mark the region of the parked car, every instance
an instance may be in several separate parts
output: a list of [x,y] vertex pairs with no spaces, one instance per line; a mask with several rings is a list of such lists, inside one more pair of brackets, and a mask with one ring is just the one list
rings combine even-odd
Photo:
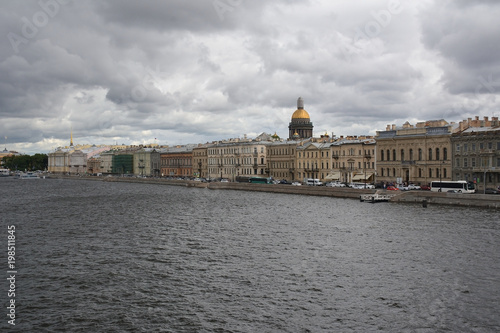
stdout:
[[299,186],[303,185],[299,182],[295,181],[296,182],[292,182],[291,185],[294,186]]
[[420,190],[421,188],[420,186],[412,184],[409,184],[408,186],[408,190]]
[[331,187],[346,187],[346,185],[342,183],[337,181],[333,181],[333,182],[326,183],[326,186]]
[[220,182],[228,183],[230,181],[227,179],[221,179]]
[[429,190],[430,192],[431,188],[429,185],[422,185],[420,186],[421,190]]
[[390,191],[395,191],[400,190],[396,187],[392,186],[388,186],[386,189]]
[[496,189],[490,188],[486,188],[484,192],[486,194],[500,194],[500,191]]

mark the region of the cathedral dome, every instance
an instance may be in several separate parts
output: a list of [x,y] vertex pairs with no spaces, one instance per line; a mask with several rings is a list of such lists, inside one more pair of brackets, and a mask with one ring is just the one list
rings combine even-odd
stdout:
[[303,109],[298,109],[293,113],[292,117],[292,121],[294,119],[310,119],[310,117],[307,111]]
[[295,119],[310,119],[310,117],[308,113],[304,108],[304,103],[302,98],[300,97],[299,96],[297,103],[297,110],[293,113],[292,117],[292,121]]

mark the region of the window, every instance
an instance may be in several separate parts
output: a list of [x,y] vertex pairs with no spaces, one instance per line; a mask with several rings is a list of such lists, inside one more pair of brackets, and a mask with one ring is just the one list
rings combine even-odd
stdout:
[[468,144],[464,144],[463,147],[463,152],[467,152],[468,150]]
[[412,161],[413,159],[413,149],[410,149],[409,152],[409,160]]
[[[384,170],[385,169],[381,168],[381,176],[384,177]],[[499,160],[499,162],[500,162],[500,161]]]
[[429,148],[428,153],[428,160],[431,161],[432,159],[432,148]]
[[420,147],[418,150],[418,160],[421,161],[422,159],[422,150]]
[[390,150],[385,151],[387,152],[387,161],[390,161]]
[[456,144],[456,152],[460,152],[460,144]]
[[443,170],[443,177],[446,178],[447,178],[447,170],[445,167]]
[[405,158],[404,154],[405,156],[404,149],[401,149],[401,161],[404,161],[405,160],[404,156]]
[[381,161],[384,161],[384,150],[381,150]]
[[471,144],[471,149],[472,151],[476,151],[476,144],[474,143]]
[[447,148],[444,148],[443,151],[443,160],[447,160]]
[[433,169],[429,168],[429,177],[432,177],[432,170]]
[[396,177],[396,170],[397,169],[393,168],[393,177]]
[[490,142],[488,144],[488,149],[492,149],[493,148],[493,144],[494,143]]
[[471,159],[471,167],[476,167],[476,159],[477,158],[473,157]]
[[468,158],[464,158],[463,161],[463,167],[466,168],[468,167]]
[[479,145],[479,149],[481,150],[484,149],[484,144],[482,141]]
[[438,148],[436,148],[435,153],[435,159],[438,160],[440,159],[440,149]]
[[423,177],[422,176],[422,170],[420,167],[418,170],[419,178]]
[[397,150],[393,149],[393,161],[396,161],[397,160],[396,155],[396,151]]

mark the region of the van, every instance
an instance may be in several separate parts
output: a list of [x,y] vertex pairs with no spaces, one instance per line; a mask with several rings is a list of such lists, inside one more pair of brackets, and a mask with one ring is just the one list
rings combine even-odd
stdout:
[[309,186],[321,186],[324,184],[318,179],[305,179],[305,184]]

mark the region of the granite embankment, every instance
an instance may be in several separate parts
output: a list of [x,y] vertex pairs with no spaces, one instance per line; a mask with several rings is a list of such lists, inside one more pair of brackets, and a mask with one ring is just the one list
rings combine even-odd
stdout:
[[206,188],[216,190],[237,190],[266,192],[305,195],[323,196],[345,198],[359,199],[362,194],[372,194],[377,193],[394,195],[389,202],[398,203],[420,203],[426,206],[431,204],[464,206],[500,209],[500,195],[469,194],[449,193],[441,193],[426,191],[417,191],[397,192],[381,190],[361,190],[346,188],[340,188],[305,186],[277,185],[241,183],[233,182],[226,183],[216,182],[207,183],[183,180],[174,180],[159,178],[106,177],[90,177],[60,176],[56,178],[64,178],[88,180],[95,180],[113,182],[122,182],[154,184]]

